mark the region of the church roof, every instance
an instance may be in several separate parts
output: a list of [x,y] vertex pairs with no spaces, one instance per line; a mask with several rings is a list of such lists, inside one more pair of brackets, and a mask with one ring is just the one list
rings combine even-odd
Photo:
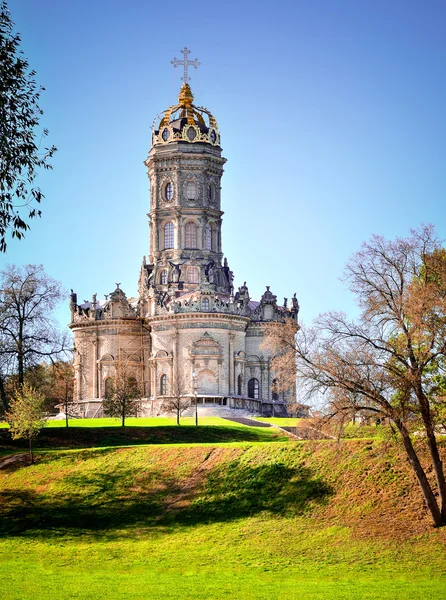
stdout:
[[206,143],[216,146],[220,146],[220,136],[217,121],[210,111],[203,107],[199,107],[193,104],[194,97],[188,83],[183,83],[178,99],[178,104],[173,105],[156,117],[152,127],[152,145],[161,144],[169,144],[175,142],[181,141],[189,143]]

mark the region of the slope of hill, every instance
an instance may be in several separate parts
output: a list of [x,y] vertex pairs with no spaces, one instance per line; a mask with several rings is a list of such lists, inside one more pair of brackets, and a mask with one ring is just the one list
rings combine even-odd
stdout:
[[217,445],[167,445],[63,451],[41,453],[35,466],[13,466],[0,472],[2,499],[0,509],[1,559],[0,568],[3,584],[2,598],[172,598],[302,598],[442,598],[446,592],[446,531],[432,528],[413,477],[401,452],[382,441],[359,440],[336,443],[330,441]]

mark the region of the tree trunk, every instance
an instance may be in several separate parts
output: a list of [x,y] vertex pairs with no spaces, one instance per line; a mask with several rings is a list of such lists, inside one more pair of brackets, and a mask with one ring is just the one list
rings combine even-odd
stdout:
[[32,439],[30,436],[29,441],[29,454],[31,462],[32,465],[34,462],[34,458],[32,448]]
[[177,411],[177,425],[180,425],[180,410],[178,406]]
[[18,372],[18,376],[19,388],[23,387],[24,383],[24,364],[23,341],[23,325],[24,324],[20,323],[19,330],[19,340],[17,344],[17,354]]
[[440,500],[440,510],[443,524],[446,524],[446,482],[443,468],[443,464],[440,457],[434,429],[432,421],[429,403],[423,392],[421,392],[420,402],[421,412],[426,432],[428,445],[432,460],[432,464],[434,469]]
[[401,434],[408,459],[409,464],[410,464],[419,482],[427,507],[431,514],[434,525],[438,527],[444,524],[437,502],[425,473],[414,448],[408,432],[404,424],[399,419],[396,420],[396,424]]
[[5,389],[4,385],[4,381],[2,376],[0,376],[0,395],[4,412],[8,412],[7,411],[9,407]]

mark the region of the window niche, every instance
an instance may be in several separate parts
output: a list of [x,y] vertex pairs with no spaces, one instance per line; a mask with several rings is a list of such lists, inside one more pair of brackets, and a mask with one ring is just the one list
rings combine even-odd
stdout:
[[195,249],[198,247],[197,238],[197,227],[196,223],[192,222],[187,222],[185,226],[185,248]]

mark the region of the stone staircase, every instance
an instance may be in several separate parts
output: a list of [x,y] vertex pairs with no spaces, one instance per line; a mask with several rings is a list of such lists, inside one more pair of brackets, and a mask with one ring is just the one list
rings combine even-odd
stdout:
[[[231,417],[249,417],[260,416],[260,414],[253,413],[245,409],[235,409],[217,405],[213,406],[202,406],[198,405],[198,418],[203,417],[218,417],[222,418]],[[188,416],[192,417],[195,416],[195,406],[191,406],[188,410],[183,413],[183,416]]]

